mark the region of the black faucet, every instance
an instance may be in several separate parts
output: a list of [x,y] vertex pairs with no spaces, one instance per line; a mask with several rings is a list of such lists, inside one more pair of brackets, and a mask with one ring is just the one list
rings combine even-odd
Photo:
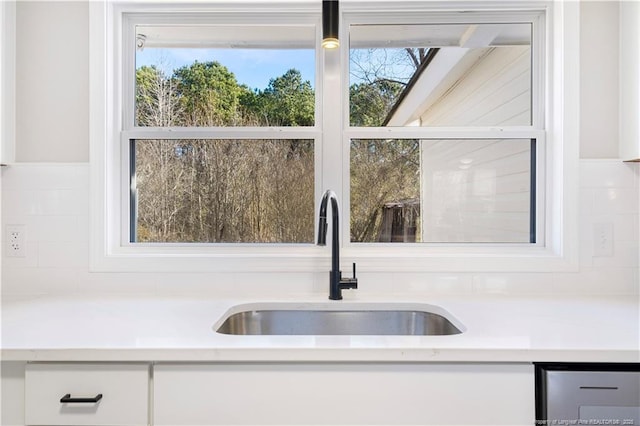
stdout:
[[357,289],[356,266],[353,262],[353,277],[343,279],[341,271],[339,269],[339,216],[337,196],[333,191],[327,190],[323,195],[320,206],[319,219],[319,228],[317,245],[326,246],[327,220],[327,209],[328,201],[331,200],[332,216],[332,267],[330,273],[330,290],[329,299],[334,300],[342,300],[342,289]]

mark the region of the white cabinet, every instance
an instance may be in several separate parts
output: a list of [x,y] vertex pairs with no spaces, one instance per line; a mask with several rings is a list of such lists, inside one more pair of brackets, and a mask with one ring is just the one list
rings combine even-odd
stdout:
[[120,364],[34,363],[26,365],[25,374],[25,425],[147,425],[149,406],[149,364]]
[[0,425],[7,426],[21,426],[25,424],[24,419],[24,397],[25,391],[24,382],[25,362],[17,361],[2,361],[0,364],[0,375],[1,379],[0,388],[1,401],[0,410]]
[[424,425],[531,425],[534,418],[534,381],[533,366],[529,364],[405,363],[293,363],[161,364],[154,366],[154,392],[153,415],[155,425],[291,425],[295,424],[386,425],[419,424]]
[[623,160],[631,160],[640,161],[640,1],[620,1],[619,5],[620,9],[620,81],[620,155]]

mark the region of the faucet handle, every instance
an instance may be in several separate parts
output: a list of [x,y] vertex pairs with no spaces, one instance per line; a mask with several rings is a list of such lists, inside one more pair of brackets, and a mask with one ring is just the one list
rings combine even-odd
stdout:
[[[353,278],[344,278],[340,277],[337,284],[339,290],[348,289],[358,289],[358,281],[356,277],[356,267],[354,262],[353,264]],[[341,295],[337,298],[332,298],[330,295],[330,299],[337,300],[343,299]]]

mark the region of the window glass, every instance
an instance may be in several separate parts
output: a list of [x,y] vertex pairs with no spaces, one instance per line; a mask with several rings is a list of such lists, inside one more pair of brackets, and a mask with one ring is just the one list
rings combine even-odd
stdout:
[[442,140],[386,139],[368,140],[360,139],[351,141],[351,242],[378,242],[485,243],[535,243],[535,222],[532,214],[535,210],[535,141],[527,139],[484,140],[480,139]]
[[136,71],[135,122],[137,126],[167,127],[172,126],[199,127],[238,126],[313,126],[315,122],[315,30],[314,26],[172,25],[137,25],[135,29],[136,39],[135,67]]
[[[315,57],[316,29],[314,25],[284,25],[208,24],[194,17],[145,17],[132,24],[135,36],[135,71],[132,116],[125,121],[128,127],[130,192],[129,241],[139,243],[312,243],[314,235],[314,181],[315,141],[313,136],[302,140],[286,133],[294,127],[315,126]],[[284,127],[277,140],[269,130],[259,127]],[[220,137],[217,127],[226,127],[224,137]],[[171,136],[164,137],[169,127]]]
[[500,24],[357,25],[350,25],[349,73],[350,121],[351,126],[511,126],[531,124],[531,63],[531,24]]
[[[134,62],[124,89],[130,101],[123,140],[129,142],[130,212],[129,216],[130,242],[159,243],[308,243],[314,242],[314,184],[320,181],[313,164],[323,164],[322,174],[337,173],[342,167],[339,161],[325,161],[315,142],[322,132],[340,126],[330,118],[316,124],[316,27],[307,23],[263,25],[210,24],[184,17],[157,16],[132,20],[127,34],[135,38]],[[532,98],[540,78],[532,77],[532,35],[533,23],[504,23],[352,24],[349,28],[349,95],[340,109],[348,108],[350,127],[343,130],[349,142],[349,177],[341,189],[350,196],[349,240],[354,243],[536,243],[536,136],[532,124]],[[318,80],[337,78],[336,71],[328,67]],[[275,138],[273,130],[259,127],[282,127]],[[302,132],[294,127],[318,125]],[[377,130],[357,127],[386,127]]]
[[532,175],[535,151],[535,142],[527,139],[510,139],[506,140],[435,140],[421,141],[423,220],[423,242],[458,242],[535,243],[533,228],[532,213],[535,209],[533,198],[535,194],[535,180]]
[[[350,180],[351,242],[389,242],[393,241],[412,242],[421,242],[419,217],[420,205],[420,142],[414,139],[357,139],[351,141]],[[401,232],[390,232],[392,218],[385,217],[395,213],[406,216],[406,224]]]
[[131,242],[240,243],[313,243],[314,233],[314,140],[222,140],[218,139],[198,140],[147,140],[130,141],[131,151],[134,157],[131,167],[132,213]]

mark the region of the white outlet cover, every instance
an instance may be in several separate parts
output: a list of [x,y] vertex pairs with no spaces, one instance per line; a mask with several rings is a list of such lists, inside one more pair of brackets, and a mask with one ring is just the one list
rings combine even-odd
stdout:
[[5,239],[4,252],[6,257],[26,257],[26,225],[6,225],[5,230]]
[[613,223],[595,223],[593,226],[593,256],[598,257],[608,257],[613,256],[614,250]]

